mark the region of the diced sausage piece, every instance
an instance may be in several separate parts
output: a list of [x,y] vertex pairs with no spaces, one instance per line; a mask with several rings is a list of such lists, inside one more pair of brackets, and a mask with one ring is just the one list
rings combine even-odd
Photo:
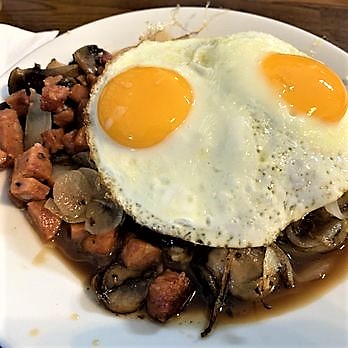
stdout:
[[153,318],[161,322],[165,322],[171,317],[181,311],[191,292],[191,282],[184,272],[179,273],[170,270],[166,270],[156,278],[150,285],[147,300],[147,310],[149,315]]
[[53,86],[57,84],[57,83],[63,79],[63,76],[61,75],[56,75],[54,76],[49,76],[44,79],[44,85],[47,86]]
[[86,77],[88,86],[90,87],[94,85],[97,80],[98,79],[96,75],[92,74],[87,74]]
[[77,131],[76,129],[72,131],[67,133],[64,135],[62,140],[64,145],[64,147],[67,153],[72,154],[76,153],[75,152],[75,145],[74,141]]
[[77,130],[76,135],[74,140],[75,146],[75,151],[76,153],[89,150],[89,147],[87,142],[86,133],[86,127],[81,127],[81,128]]
[[10,201],[11,201],[14,206],[20,209],[22,209],[26,208],[27,204],[27,203],[22,200],[21,200],[17,198],[9,191],[8,193],[8,197]]
[[45,201],[41,200],[42,201],[33,201],[28,203],[27,207],[27,211],[29,218],[29,220],[33,226],[35,230],[40,236],[44,241],[48,241],[52,239],[57,233],[61,224],[61,218],[53,213],[49,210],[44,207]]
[[28,112],[29,107],[30,99],[25,90],[23,89],[12,94],[8,97],[5,100],[8,105],[17,112],[18,116],[26,116]]
[[53,116],[53,122],[56,124],[61,127],[65,127],[74,121],[74,112],[71,108],[67,108],[62,111],[58,113]]
[[20,178],[12,178],[10,189],[10,193],[16,198],[26,202],[34,200],[41,200],[45,199],[49,192],[50,188],[42,183],[38,180],[34,178],[18,177]]
[[106,65],[106,63],[112,60],[113,56],[112,54],[106,51],[105,50],[100,58],[100,64],[104,66]]
[[0,110],[0,148],[3,152],[7,153],[8,157],[9,165],[13,165],[13,160],[19,155],[23,153],[23,132],[19,122],[17,114],[15,110],[9,109]]
[[43,87],[42,92],[41,102],[40,106],[43,111],[53,112],[58,113],[64,110],[64,104],[67,98],[70,93],[70,91],[68,87],[56,85],[51,85]]
[[106,255],[110,253],[114,250],[116,242],[117,234],[114,230],[103,234],[93,235],[89,234],[83,241],[82,245],[84,250],[89,253],[93,254]]
[[41,134],[41,137],[43,142],[43,146],[48,149],[50,153],[55,153],[60,150],[64,149],[63,141],[62,141],[64,134],[64,130],[61,128],[57,129],[51,129],[47,130]]
[[75,117],[79,125],[81,126],[84,124],[85,118],[85,110],[88,103],[89,98],[86,98],[81,100],[78,106],[75,110]]
[[130,237],[127,241],[121,253],[121,258],[125,266],[130,269],[142,271],[147,269],[160,263],[161,259],[161,250],[151,244],[134,237]]
[[30,178],[35,178],[41,181],[49,179],[52,173],[52,164],[49,158],[49,154],[48,150],[39,143],[36,143],[30,148],[21,155],[16,158],[14,167],[13,178],[16,179],[21,177]]
[[78,82],[84,86],[87,86],[86,75],[79,75],[76,79]]
[[71,89],[70,95],[69,96],[74,102],[79,103],[80,103],[82,99],[84,99],[88,98],[89,94],[88,88],[80,84],[75,84]]
[[7,153],[4,151],[0,149],[0,169],[3,169],[8,167],[9,165],[10,159]]
[[63,143],[66,151],[70,154],[74,154],[79,152],[86,151],[89,149],[86,138],[86,132],[85,127],[81,127],[81,128],[76,130],[76,129],[70,132],[65,134],[63,138]]
[[73,223],[71,224],[70,225],[70,236],[72,240],[76,241],[80,241],[84,239],[89,233],[86,231],[85,227],[85,223]]

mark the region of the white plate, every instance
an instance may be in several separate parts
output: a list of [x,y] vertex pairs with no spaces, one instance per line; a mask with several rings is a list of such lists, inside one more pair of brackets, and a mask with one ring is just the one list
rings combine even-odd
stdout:
[[[323,297],[311,304],[280,316],[250,324],[218,327],[209,338],[203,339],[199,338],[200,326],[187,324],[162,326],[142,320],[129,320],[118,318],[99,308],[86,294],[78,277],[73,274],[62,261],[49,252],[45,252],[38,238],[21,213],[9,203],[7,196],[8,184],[4,171],[0,176],[0,347],[28,347],[32,346],[53,347],[89,347],[93,346],[108,347],[140,346],[145,347],[221,347],[230,346],[253,347],[257,346],[278,347],[299,347],[303,346],[328,347],[348,347],[348,310],[347,305],[348,281],[342,282]],[[53,57],[68,62],[74,50],[86,44],[97,44],[108,50],[113,51],[136,43],[140,35],[147,31],[148,24],[173,23],[173,17],[190,31],[200,29],[205,22],[206,26],[200,33],[200,37],[222,35],[244,30],[256,30],[268,32],[290,42],[304,51],[324,61],[343,77],[348,75],[348,54],[323,40],[297,28],[269,19],[253,15],[231,11],[200,8],[184,8],[176,9],[163,8],[129,13],[104,19],[81,27],[64,34],[28,56],[19,63],[22,68],[31,67],[35,61],[44,65]],[[185,33],[178,26],[169,25],[168,30],[176,35]],[[0,89],[7,81],[1,80]],[[2,98],[6,89],[2,88]],[[76,313],[80,318],[75,321]],[[204,320],[199,324],[203,326]]]

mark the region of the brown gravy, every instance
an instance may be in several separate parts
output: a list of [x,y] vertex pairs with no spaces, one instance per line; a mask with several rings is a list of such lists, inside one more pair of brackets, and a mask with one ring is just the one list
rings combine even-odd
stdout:
[[[346,247],[340,250],[336,250],[323,256],[329,265],[330,271],[320,279],[303,283],[297,283],[296,287],[291,289],[282,289],[278,292],[269,296],[265,300],[266,304],[271,306],[271,309],[267,309],[260,303],[241,306],[235,308],[235,314],[231,316],[224,314],[220,314],[217,321],[217,326],[235,324],[242,324],[254,322],[281,315],[311,303],[317,300],[326,293],[336,286],[341,282],[346,280],[348,273],[348,248]],[[189,323],[199,324],[201,326],[206,324],[206,320],[202,308],[203,304],[199,301],[194,301],[186,311],[180,315],[177,321],[182,321]]]
[[[273,308],[267,310],[261,303],[244,305],[237,305],[234,309],[234,315],[230,316],[225,314],[220,314],[217,323],[218,326],[225,325],[249,323],[281,315],[287,312],[308,304],[317,300],[331,289],[347,278],[348,272],[348,248],[345,247],[320,256],[328,265],[328,272],[320,279],[303,283],[297,283],[295,288],[289,289],[284,289],[267,297],[265,302]],[[90,289],[90,281],[92,274],[90,267],[86,264],[74,262],[68,259],[56,248],[51,245],[44,247],[40,253],[33,259],[33,264],[39,266],[44,262],[46,253],[54,253],[67,268],[80,280],[83,287],[88,290]],[[190,303],[186,310],[177,317],[172,320],[173,324],[183,325],[181,324],[198,325],[202,329],[207,321],[207,309],[205,304],[201,301],[196,299]],[[144,312],[140,312],[127,315],[119,315],[124,317],[131,318],[142,317],[146,316]]]

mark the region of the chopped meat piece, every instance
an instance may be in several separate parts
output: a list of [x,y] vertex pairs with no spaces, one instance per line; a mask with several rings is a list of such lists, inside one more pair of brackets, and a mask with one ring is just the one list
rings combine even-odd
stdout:
[[25,90],[23,89],[12,94],[8,97],[6,99],[6,103],[11,106],[11,108],[15,110],[17,112],[18,116],[26,116],[28,112],[29,107],[30,99]]
[[8,158],[8,165],[12,165],[15,158],[19,155],[23,153],[23,132],[19,122],[17,114],[15,110],[9,109],[0,110],[0,149],[7,154]]
[[45,78],[44,83],[45,86],[53,86],[57,84],[57,83],[63,79],[63,76],[61,75],[57,75],[55,76],[49,76]]
[[174,315],[181,311],[191,292],[191,282],[184,272],[179,273],[170,270],[166,270],[155,279],[150,286],[147,298],[147,311],[151,317],[161,322],[164,322]]
[[12,178],[10,189],[10,193],[16,198],[23,201],[41,200],[45,199],[50,190],[50,188],[42,183],[38,180],[34,178],[19,177],[17,178]]
[[70,93],[70,91],[68,87],[56,85],[49,85],[51,86],[47,86],[43,87],[42,92],[41,102],[40,106],[43,111],[46,111],[58,113],[64,110],[64,105],[65,101]]
[[33,201],[28,203],[27,207],[27,211],[29,218],[29,220],[42,239],[45,241],[51,240],[57,233],[61,224],[61,218],[50,211],[44,207],[45,201],[41,200],[42,201]]
[[86,132],[85,127],[81,127],[80,129],[74,130],[70,132],[65,134],[63,138],[63,142],[65,149],[67,153],[72,154],[84,151],[86,151],[89,149],[86,138]]
[[13,204],[15,206],[20,209],[24,209],[26,206],[27,205],[24,201],[17,198],[9,191],[8,193],[8,197],[9,199]]
[[109,232],[97,235],[93,235],[89,234],[83,241],[82,245],[84,250],[89,253],[94,254],[106,255],[110,253],[114,250],[116,242],[117,234],[115,230]]
[[4,151],[0,149],[0,169],[3,169],[8,167],[9,165],[10,158],[9,158],[8,154]]
[[53,116],[53,122],[56,124],[61,127],[65,127],[74,121],[74,112],[71,108],[67,108],[62,111],[58,113]]
[[121,258],[125,266],[130,269],[142,271],[147,269],[160,263],[161,259],[161,250],[151,244],[134,237],[130,237],[127,241],[121,253]]
[[77,130],[76,135],[74,140],[75,146],[75,151],[76,153],[89,150],[89,148],[86,137],[86,129],[85,127],[81,127],[81,128]]
[[85,223],[73,223],[71,224],[70,225],[70,236],[72,240],[76,241],[80,241],[84,239],[89,234],[86,230],[85,227]]
[[77,121],[80,126],[83,126],[85,119],[85,110],[88,103],[89,98],[86,98],[81,100],[78,106],[75,110],[75,116]]
[[94,84],[97,80],[98,79],[96,75],[92,74],[87,74],[86,77],[88,86],[90,87],[94,85]]
[[13,175],[13,179],[16,180],[21,177],[30,178],[35,178],[41,181],[49,179],[52,173],[52,165],[49,156],[48,150],[40,144],[36,143],[21,155],[16,158],[15,162]]
[[84,99],[88,98],[89,94],[88,88],[80,84],[75,84],[72,88],[69,96],[74,102],[79,103],[80,103],[82,99]]
[[106,63],[112,60],[113,56],[112,54],[106,51],[105,50],[99,60],[100,64],[104,66],[106,65]]
[[87,86],[86,75],[79,75],[76,79],[78,82],[84,86]]
[[61,128],[57,129],[50,129],[46,131],[41,134],[41,139],[42,137],[44,147],[48,149],[50,153],[55,153],[58,151],[63,149],[64,147],[62,140],[64,135],[64,130]]
[[75,145],[74,141],[76,134],[77,130],[74,130],[70,132],[65,134],[63,137],[62,142],[63,140],[64,147],[67,153],[72,154],[76,153],[75,152]]

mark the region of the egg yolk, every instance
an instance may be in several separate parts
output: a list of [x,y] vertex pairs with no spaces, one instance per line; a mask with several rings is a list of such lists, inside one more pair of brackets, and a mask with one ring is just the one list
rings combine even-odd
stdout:
[[178,127],[186,118],[194,101],[193,93],[190,85],[183,77],[176,72],[168,69],[153,67],[134,67],[117,75],[108,82],[101,93],[98,104],[98,110],[99,122],[106,133],[119,144],[132,148],[144,148],[152,146],[160,142]]
[[262,60],[261,65],[264,74],[271,84],[276,90],[281,98],[285,101],[290,109],[290,113],[294,115],[304,115],[317,118],[327,122],[338,122],[344,115],[347,109],[348,99],[345,87],[339,76],[322,63],[311,58],[301,56],[273,53],[268,55]]

